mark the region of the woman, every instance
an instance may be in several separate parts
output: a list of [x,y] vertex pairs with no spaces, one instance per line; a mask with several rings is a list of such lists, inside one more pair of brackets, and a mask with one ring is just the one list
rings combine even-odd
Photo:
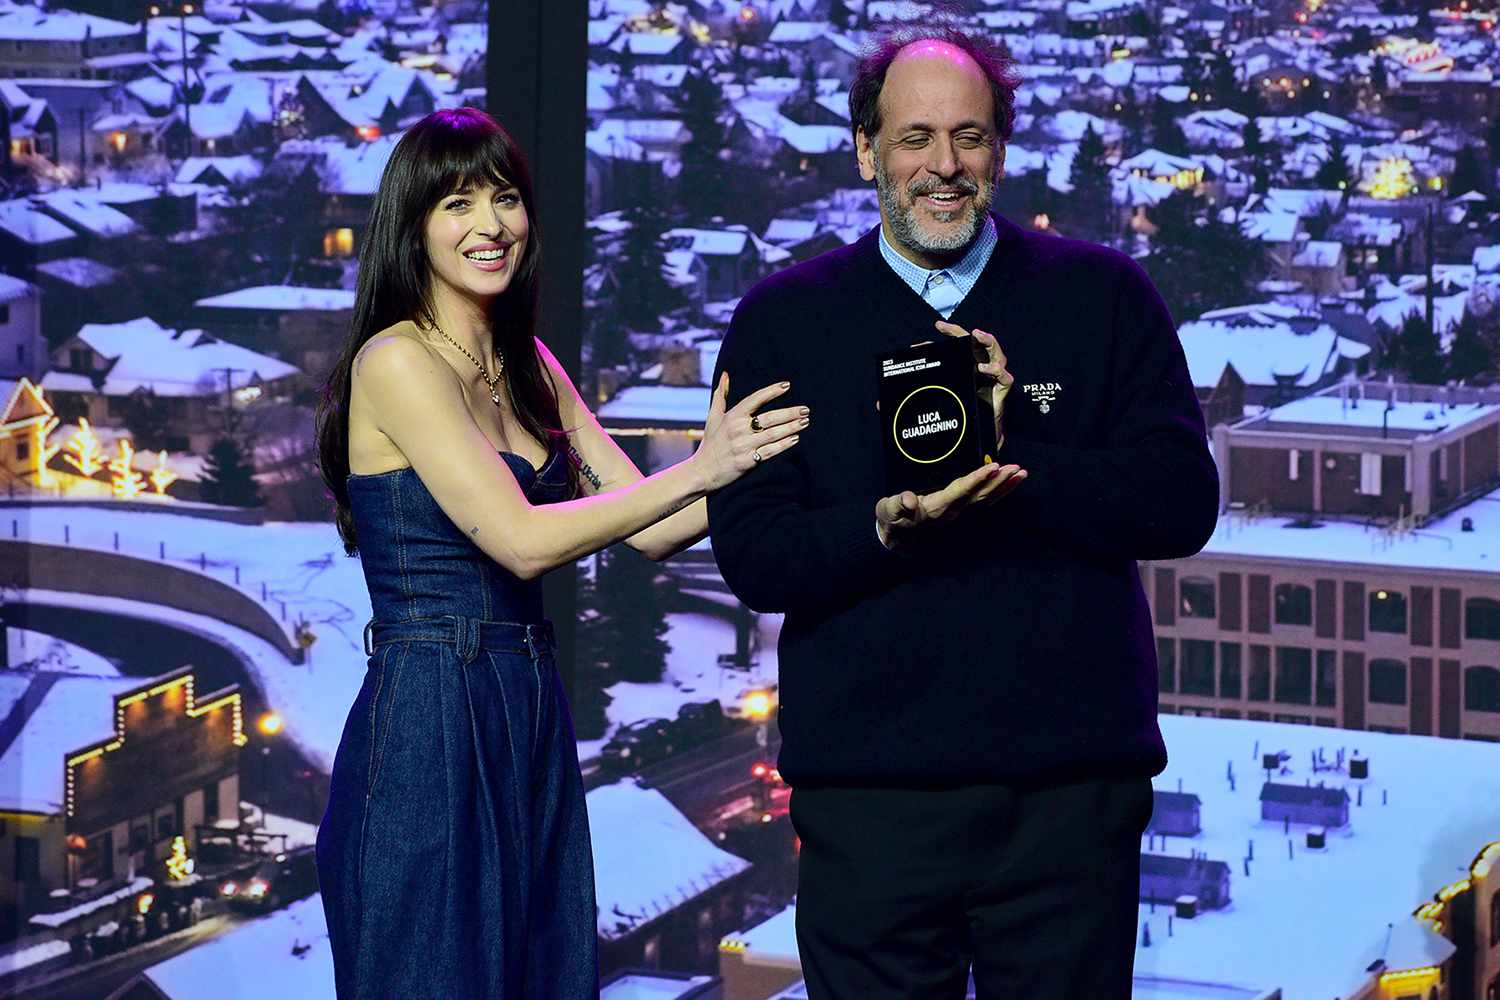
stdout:
[[326,387],[317,429],[323,474],[336,500],[338,528],[349,553],[360,551],[375,617],[367,631],[368,673],[346,724],[333,769],[330,800],[318,837],[318,864],[340,998],[578,998],[598,995],[592,862],[576,746],[554,663],[551,626],[542,617],[539,577],[548,570],[622,541],[660,560],[706,534],[705,495],[795,445],[809,419],[805,407],[755,412],[788,388],[768,386],[726,413],[727,376],[715,389],[700,449],[681,463],[644,479],[600,427],[553,356],[535,338],[540,251],[528,168],[510,137],[485,113],[463,108],[430,114],[401,137],[385,170],[363,246],[352,332]]

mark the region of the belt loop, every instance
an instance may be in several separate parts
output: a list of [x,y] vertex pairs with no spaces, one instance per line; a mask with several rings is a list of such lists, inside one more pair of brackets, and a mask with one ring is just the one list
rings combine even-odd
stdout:
[[373,656],[373,638],[372,634],[375,621],[373,617],[365,624],[363,632],[363,649],[367,657]]
[[534,661],[539,659],[539,653],[538,644],[536,640],[537,626],[533,624],[527,624],[525,628],[525,641],[528,653]]
[[464,616],[455,616],[455,636],[458,656],[461,662],[469,663],[477,656],[481,637],[481,631],[478,620]]

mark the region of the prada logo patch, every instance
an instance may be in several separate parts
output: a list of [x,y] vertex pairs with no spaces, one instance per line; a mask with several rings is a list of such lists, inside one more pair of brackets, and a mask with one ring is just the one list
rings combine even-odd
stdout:
[[1044,414],[1049,413],[1053,402],[1062,390],[1061,384],[1056,382],[1036,382],[1032,383],[1022,383],[1021,388],[1026,395],[1036,404],[1039,411]]

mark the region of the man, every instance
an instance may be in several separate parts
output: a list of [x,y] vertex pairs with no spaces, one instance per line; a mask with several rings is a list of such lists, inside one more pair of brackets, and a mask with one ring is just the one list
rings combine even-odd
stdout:
[[[1135,560],[1189,556],[1207,541],[1217,517],[1217,482],[1198,405],[1170,316],[1142,271],[1124,255],[1102,247],[1023,230],[989,211],[1013,123],[1014,65],[1000,52],[954,31],[894,36],[861,63],[850,97],[860,174],[878,188],[882,225],[853,244],[779,273],[755,287],[737,308],[719,358],[732,390],[790,379],[788,399],[812,409],[802,446],[709,497],[713,549],[727,583],[752,609],[786,613],[780,641],[780,771],[792,786],[791,817],[802,842],[796,922],[800,955],[812,1000],[961,998],[971,966],[980,997],[1129,998],[1136,926],[1140,837],[1152,808],[1149,778],[1166,764],[1156,717],[1155,644]],[[935,494],[884,496],[876,355],[883,351],[973,329],[1001,443],[993,461]]]

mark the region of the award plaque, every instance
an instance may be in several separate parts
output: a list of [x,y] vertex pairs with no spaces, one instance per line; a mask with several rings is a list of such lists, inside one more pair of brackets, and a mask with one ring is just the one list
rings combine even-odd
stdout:
[[948,337],[880,355],[880,407],[888,495],[908,490],[921,494],[932,492],[981,467],[995,452],[994,417],[978,395],[976,360],[971,337]]

